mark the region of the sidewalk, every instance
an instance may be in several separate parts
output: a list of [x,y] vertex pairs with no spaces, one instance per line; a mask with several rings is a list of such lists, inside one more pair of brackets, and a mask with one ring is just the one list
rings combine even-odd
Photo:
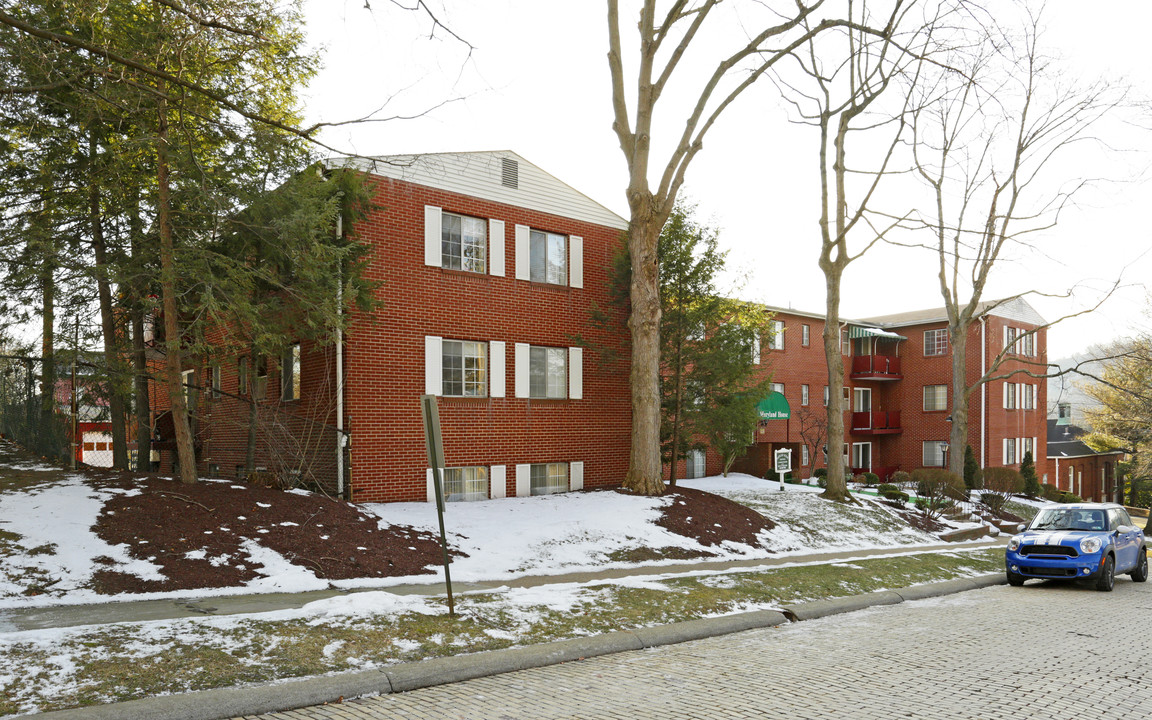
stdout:
[[[117,623],[175,619],[202,616],[242,615],[299,608],[311,602],[335,596],[368,591],[384,591],[399,595],[443,595],[445,590],[443,580],[436,582],[345,590],[333,589],[296,593],[207,596],[191,595],[181,598],[79,605],[0,609],[0,632],[8,632]],[[453,592],[490,591],[502,587],[524,588],[563,583],[584,583],[629,577],[719,571],[728,569],[841,562],[853,559],[898,554],[926,553],[1006,545],[1006,537],[981,541],[896,547],[722,561],[678,562],[648,566],[542,576],[526,576],[504,581],[477,583],[453,583]]]

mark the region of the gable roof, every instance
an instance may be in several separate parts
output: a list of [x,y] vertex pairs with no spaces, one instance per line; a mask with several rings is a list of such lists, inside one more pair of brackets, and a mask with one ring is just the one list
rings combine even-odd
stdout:
[[1079,426],[1068,424],[1058,425],[1056,419],[1048,419],[1047,424],[1047,458],[1070,458],[1113,455],[1122,455],[1125,451],[1117,450],[1098,452],[1089,447],[1080,438],[1088,432]]
[[[1046,324],[1044,318],[1028,303],[1021,297],[1007,299],[986,301],[978,305],[977,316],[985,314],[1038,326]],[[937,322],[947,322],[948,318],[946,308],[940,307],[879,316],[864,319],[864,322],[890,327],[894,327]]]
[[353,168],[372,174],[550,214],[623,230],[627,229],[628,221],[512,151],[461,152],[397,155],[368,158],[335,158],[326,162],[329,167]]

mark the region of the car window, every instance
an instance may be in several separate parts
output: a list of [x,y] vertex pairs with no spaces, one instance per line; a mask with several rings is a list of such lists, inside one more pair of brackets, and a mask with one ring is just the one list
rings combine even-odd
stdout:
[[1130,527],[1134,525],[1129,515],[1125,509],[1118,509],[1115,511],[1118,517],[1119,524],[1128,526]]
[[1117,529],[1121,524],[1119,516],[1116,510],[1108,510],[1109,526],[1109,530],[1113,531]]

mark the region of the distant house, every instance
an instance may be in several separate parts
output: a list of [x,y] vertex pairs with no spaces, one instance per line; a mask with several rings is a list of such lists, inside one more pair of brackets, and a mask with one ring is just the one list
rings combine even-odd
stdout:
[[1046,474],[1059,489],[1072,493],[1086,500],[1123,502],[1123,483],[1119,481],[1118,464],[1126,454],[1121,450],[1098,452],[1086,445],[1081,439],[1088,431],[1069,422],[1067,417],[1049,419],[1047,423],[1047,467]]
[[[200,474],[234,477],[245,470],[247,408],[229,398],[253,399],[265,421],[255,448],[256,465],[272,473],[296,475],[361,502],[424,501],[433,497],[419,402],[422,394],[437,395],[446,459],[445,488],[451,499],[485,499],[559,492],[621,483],[627,469],[631,415],[627,353],[601,357],[600,347],[628,348],[623,318],[612,331],[590,325],[594,308],[609,309],[608,272],[628,222],[514,153],[505,151],[385,157],[351,164],[365,171],[378,208],[354,230],[370,250],[366,276],[379,283],[380,310],[370,316],[354,311],[347,334],[337,347],[315,348],[295,342],[281,358],[209,357],[188,364],[186,373],[194,425]],[[161,430],[164,469],[170,468],[174,447]],[[255,387],[244,381],[251,362],[257,370]]]

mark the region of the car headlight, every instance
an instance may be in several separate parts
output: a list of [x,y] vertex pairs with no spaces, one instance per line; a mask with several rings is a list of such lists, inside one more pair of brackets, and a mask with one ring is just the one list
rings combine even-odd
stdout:
[[1016,552],[1022,544],[1022,538],[1019,536],[1015,536],[1010,539],[1008,546],[1009,551]]
[[1079,546],[1082,554],[1093,554],[1099,552],[1102,546],[1100,538],[1092,536],[1082,539]]

